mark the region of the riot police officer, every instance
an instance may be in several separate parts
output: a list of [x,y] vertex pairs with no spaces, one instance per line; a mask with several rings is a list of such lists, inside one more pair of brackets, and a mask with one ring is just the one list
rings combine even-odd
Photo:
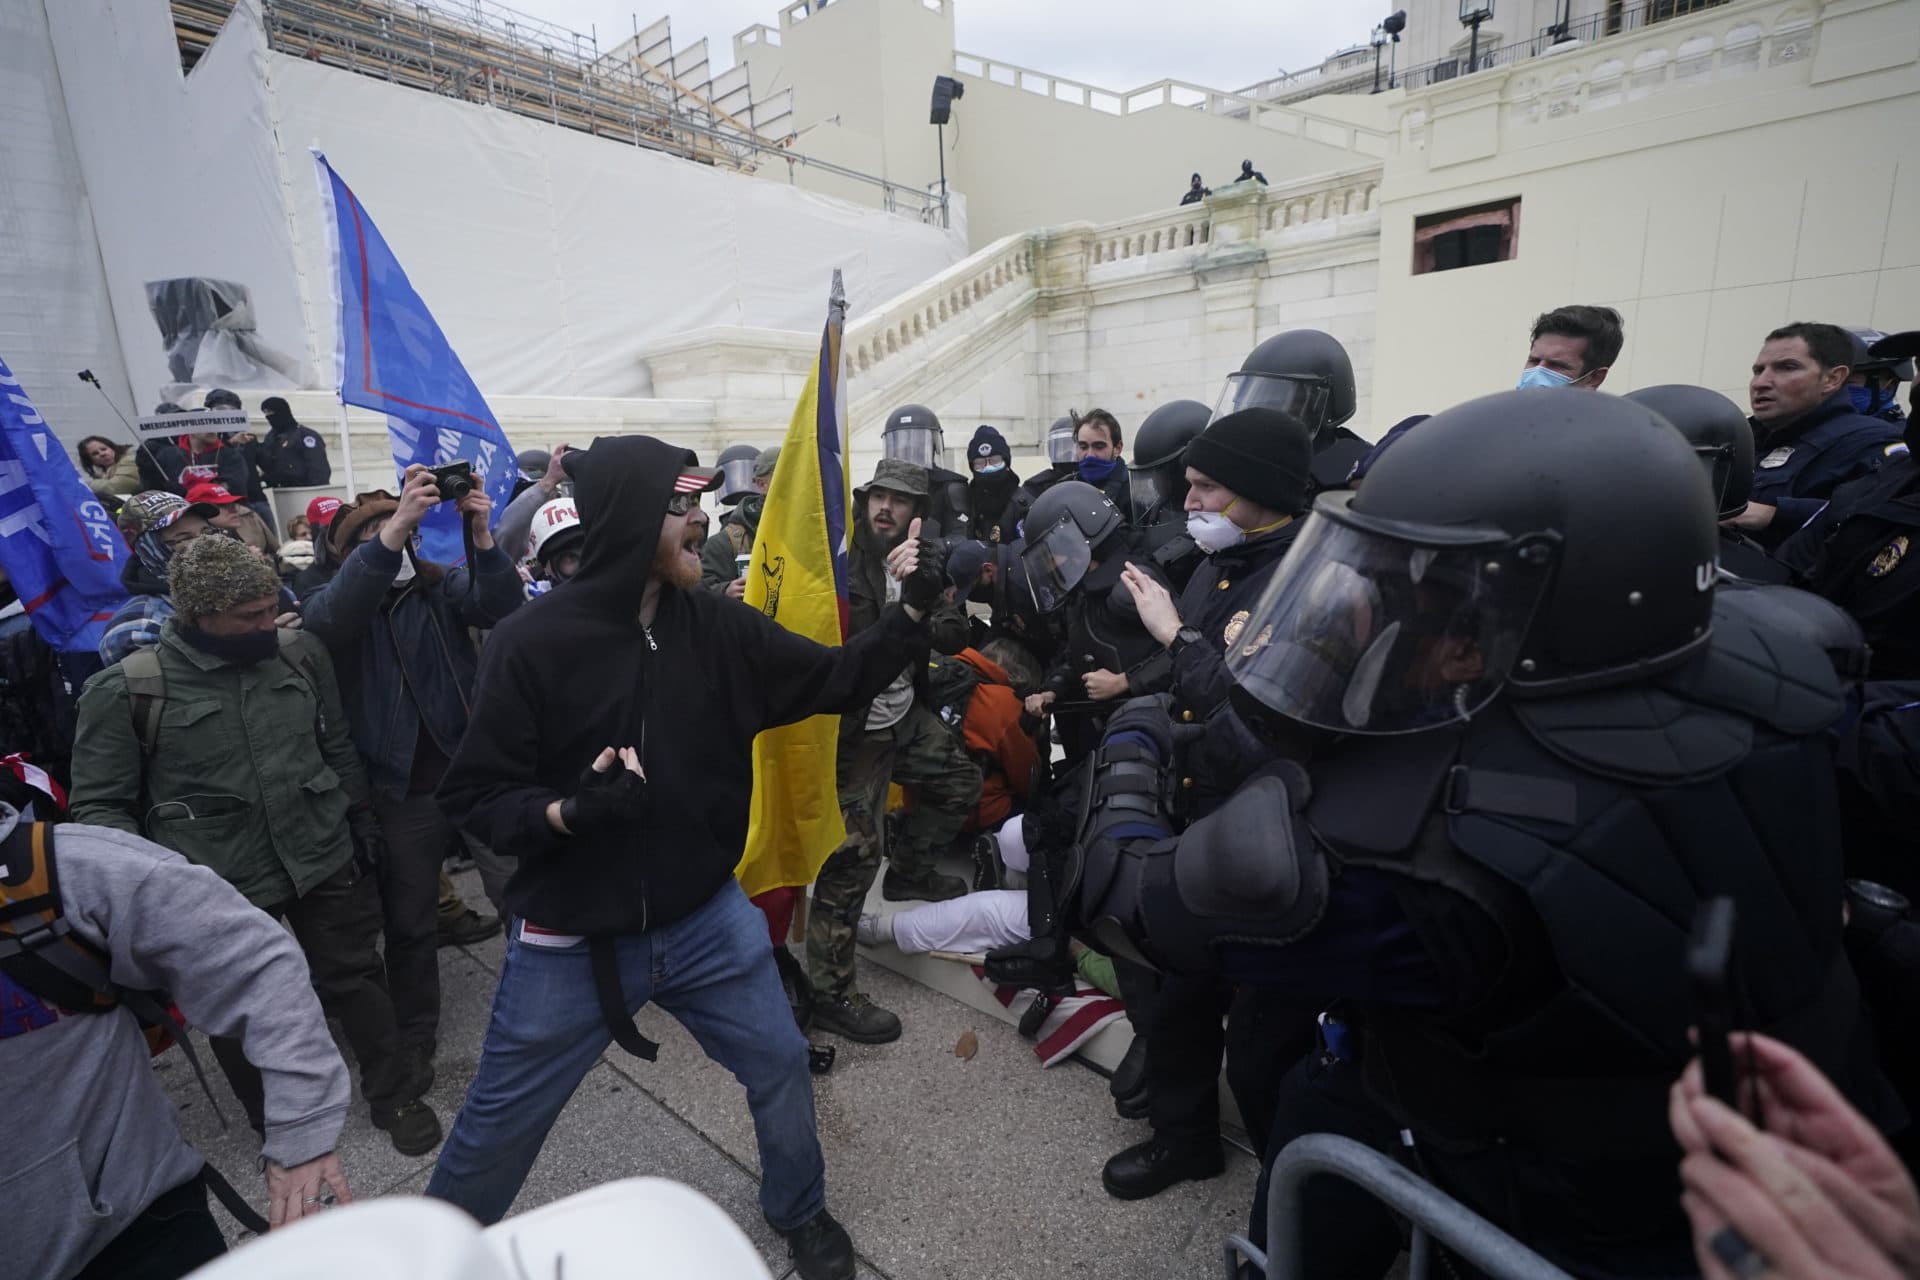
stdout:
[[[1817,517],[1780,547],[1779,556],[1807,588],[1844,607],[1861,625],[1872,648],[1872,677],[1877,680],[1920,680],[1920,459],[1920,409],[1905,419],[1903,439],[1893,446],[1877,472],[1840,487]],[[1920,330],[1887,336],[1873,348],[1876,359],[1911,359],[1920,353]],[[1910,401],[1920,401],[1920,384],[1910,384]]]
[[[1184,507],[1207,552],[1176,603],[1165,590],[1131,567],[1122,573],[1144,625],[1172,659],[1170,717],[1178,725],[1205,724],[1208,731],[1181,753],[1181,773],[1193,782],[1174,799],[1180,821],[1189,822],[1214,809],[1233,788],[1247,761],[1273,754],[1228,708],[1227,658],[1244,636],[1253,611],[1295,537],[1308,505],[1313,439],[1299,418],[1258,406],[1214,420],[1184,451]],[[1264,1143],[1280,1076],[1311,1046],[1316,1008],[1274,988],[1235,987],[1215,975],[1169,974],[1157,988],[1116,962],[1130,1010],[1145,996],[1145,1069],[1152,1137],[1115,1155],[1103,1169],[1103,1186],[1122,1199],[1152,1195],[1181,1179],[1210,1176],[1221,1169],[1217,1091],[1223,1049],[1229,1082],[1250,1137]]]
[[1027,478],[1015,492],[1008,513],[1013,525],[1006,535],[1009,539],[1018,538],[1026,517],[1041,494],[1057,482],[1074,478],[1077,470],[1075,435],[1079,420],[1077,413],[1071,410],[1068,415],[1055,420],[1049,428],[1046,439],[1047,469]]
[[[1748,506],[1755,463],[1752,430],[1736,404],[1711,389],[1681,384],[1667,384],[1629,392],[1626,398],[1641,404],[1669,422],[1689,441],[1707,474],[1723,523],[1739,516]],[[1752,582],[1782,584],[1791,580],[1791,573],[1756,542],[1731,524],[1720,524],[1720,567],[1736,578]]]
[[1073,704],[1070,712],[1055,717],[1070,762],[1083,757],[1097,740],[1097,726],[1131,689],[1164,682],[1172,664],[1142,625],[1131,593],[1121,581],[1122,572],[1131,566],[1153,577],[1152,565],[1128,559],[1128,527],[1112,499],[1084,481],[1058,482],[1041,495],[1026,518],[1022,564],[1037,606],[1044,614],[1060,616],[1061,647],[1041,691],[1028,698],[1028,711],[1041,715],[1056,703]]
[[765,491],[764,486],[755,484],[754,465],[760,451],[751,445],[741,444],[727,447],[719,456],[718,467],[722,475],[722,482],[718,496],[719,504],[734,507],[750,494]]
[[1749,507],[1733,522],[1769,549],[1777,548],[1818,514],[1839,485],[1873,472],[1899,446],[1899,426],[1855,412],[1847,385],[1851,363],[1862,349],[1853,334],[1832,324],[1794,323],[1769,332],[1754,362],[1749,391],[1758,458]]
[[894,409],[888,416],[882,431],[883,457],[905,460],[927,470],[929,481],[927,513],[923,521],[923,536],[929,539],[957,541],[973,537],[967,478],[946,468],[943,430],[937,416],[924,405],[910,404]]
[[[1716,607],[1716,505],[1688,444],[1648,409],[1620,398],[1507,392],[1440,413],[1382,457],[1360,491],[1323,495],[1232,652],[1233,704],[1248,723],[1322,734],[1306,767],[1283,758],[1262,766],[1218,810],[1175,835],[1165,811],[1175,728],[1154,702],[1132,703],[1112,719],[1096,760],[1090,816],[1065,861],[1043,865],[1094,940],[1176,972],[1221,972],[1335,1000],[1336,1034],[1289,1077],[1269,1151],[1307,1130],[1330,1129],[1402,1145],[1428,1179],[1576,1275],[1690,1275],[1694,1266],[1665,1116],[1668,1086],[1692,1055],[1684,966],[1689,921],[1709,895],[1737,902],[1740,1021],[1803,1050],[1881,1126],[1899,1118],[1864,1037],[1858,990],[1841,945],[1842,876],[1828,729],[1843,710],[1842,688],[1816,646]],[[1385,1273],[1400,1235],[1370,1198],[1323,1179],[1306,1188],[1308,1275]]]
[[1856,413],[1904,426],[1906,419],[1897,402],[1900,383],[1914,383],[1916,370],[1913,355],[1897,353],[1898,344],[1887,344],[1888,334],[1866,326],[1849,329],[1856,342],[1856,351],[1847,385],[1850,403]]
[[1212,414],[1216,419],[1245,408],[1260,406],[1284,411],[1307,425],[1314,439],[1313,490],[1317,492],[1346,486],[1349,474],[1371,448],[1368,442],[1343,426],[1357,411],[1357,391],[1351,360],[1342,343],[1321,330],[1301,329],[1281,333],[1260,343],[1244,360],[1240,370],[1230,376]]
[[1175,400],[1158,406],[1144,418],[1135,434],[1134,455],[1130,476],[1135,517],[1135,548],[1152,559],[1177,590],[1183,587],[1205,556],[1187,533],[1187,513],[1183,510],[1187,491],[1185,451],[1210,421],[1211,409],[1197,400]]

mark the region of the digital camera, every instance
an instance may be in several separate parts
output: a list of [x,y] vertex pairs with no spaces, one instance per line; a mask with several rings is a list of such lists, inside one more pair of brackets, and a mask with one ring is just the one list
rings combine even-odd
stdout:
[[473,493],[477,487],[470,462],[462,459],[428,469],[442,501],[456,503]]

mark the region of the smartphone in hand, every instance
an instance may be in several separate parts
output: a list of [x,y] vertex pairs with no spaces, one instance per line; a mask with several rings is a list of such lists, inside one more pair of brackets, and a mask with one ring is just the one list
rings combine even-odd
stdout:
[[1694,1019],[1706,1093],[1725,1105],[1740,1112],[1730,1039],[1733,1028],[1731,977],[1735,916],[1734,902],[1729,897],[1715,897],[1702,902],[1696,913],[1687,949],[1688,976],[1694,1004]]

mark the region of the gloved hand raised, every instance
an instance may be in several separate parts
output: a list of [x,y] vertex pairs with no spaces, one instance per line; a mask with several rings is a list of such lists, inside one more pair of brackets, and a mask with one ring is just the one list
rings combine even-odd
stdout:
[[901,583],[901,602],[921,615],[928,613],[939,601],[947,585],[944,558],[937,543],[921,536],[922,520],[916,517],[910,524],[907,539],[889,553],[886,560],[887,573]]
[[[560,802],[558,817],[566,831],[579,835],[637,823],[644,811],[646,779],[638,754],[632,746],[617,750],[610,746],[602,751],[583,774],[576,794]],[[616,760],[625,767],[615,768]]]

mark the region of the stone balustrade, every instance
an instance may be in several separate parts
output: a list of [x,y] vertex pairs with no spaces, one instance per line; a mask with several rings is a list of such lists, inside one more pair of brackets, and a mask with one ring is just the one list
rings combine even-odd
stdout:
[[1229,267],[1242,270],[1269,251],[1291,250],[1302,239],[1323,240],[1366,235],[1376,224],[1381,167],[1372,165],[1270,186],[1235,184],[1202,202],[1102,225],[1074,224],[1005,237],[926,284],[849,323],[845,338],[848,377],[860,401],[902,392],[922,379],[925,370],[997,323],[1002,329],[1041,308],[1077,305],[1091,290],[1123,285],[1132,280],[1191,271],[1210,274]]
[[954,52],[954,74],[1031,93],[1037,96],[1114,116],[1125,116],[1162,108],[1191,110],[1239,121],[1285,136],[1310,138],[1366,155],[1385,155],[1391,137],[1386,132],[1314,110],[1310,100],[1280,104],[1175,79],[1164,79],[1128,91],[1115,91],[971,53]]
[[1818,50],[1822,5],[1808,0],[1778,0],[1774,3],[1736,3],[1708,9],[1598,41],[1557,46],[1542,56],[1415,91],[1397,114],[1402,147],[1415,152],[1426,148],[1433,104],[1471,93],[1497,93],[1504,125],[1524,126],[1635,102],[1655,94],[1721,81],[1791,64],[1810,64]]
[[942,327],[985,303],[992,307],[1008,301],[1015,295],[1031,293],[1037,237],[1030,233],[1006,237],[875,312],[865,313],[848,325],[844,340],[849,377],[866,373],[884,361],[929,340]]

